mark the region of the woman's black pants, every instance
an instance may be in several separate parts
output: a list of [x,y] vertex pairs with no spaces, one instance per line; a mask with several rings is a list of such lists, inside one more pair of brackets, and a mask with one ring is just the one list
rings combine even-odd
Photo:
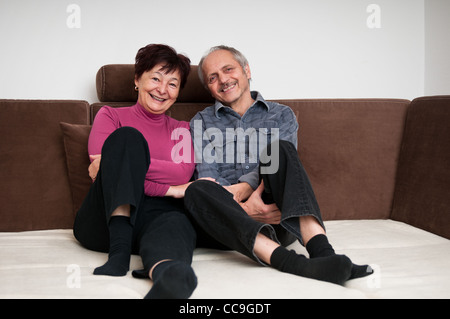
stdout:
[[102,151],[101,164],[97,177],[77,214],[74,225],[74,235],[81,244],[88,249],[107,253],[109,249],[109,237],[108,222],[114,210],[120,205],[130,204],[130,221],[133,226],[132,247],[133,253],[141,256],[145,270],[149,270],[159,261],[169,259],[180,261],[191,264],[196,241],[196,234],[186,214],[182,200],[163,197],[149,197],[144,194],[144,187],[145,177],[151,161],[147,142],[140,132],[130,127],[123,127],[112,133],[105,142]]
[[239,252],[259,262],[261,261],[254,255],[253,250],[256,237],[260,232],[284,246],[291,244],[297,239],[303,244],[300,230],[299,217],[304,216],[314,216],[323,228],[325,229],[317,202],[310,182],[293,144],[285,141],[279,141],[279,166],[277,171],[266,175],[261,168],[265,166],[260,163],[260,177],[264,182],[265,189],[263,193],[263,199],[266,204],[275,203],[281,212],[281,225],[271,225],[258,222],[251,218],[233,198],[233,195],[221,186],[211,181],[199,180],[189,186],[185,196],[185,205],[193,222],[199,230],[198,234],[205,233],[211,240],[215,240],[222,245]]

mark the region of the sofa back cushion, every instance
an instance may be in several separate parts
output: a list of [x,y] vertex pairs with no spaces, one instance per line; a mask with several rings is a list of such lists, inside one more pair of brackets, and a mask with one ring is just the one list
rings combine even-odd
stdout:
[[328,100],[287,100],[278,102],[291,106],[299,121],[298,144],[298,153],[311,180],[324,220],[351,219],[382,219],[389,218],[391,211],[399,153],[404,127],[406,112],[411,101],[392,99],[342,99]]
[[73,226],[72,194],[69,186],[63,138],[61,133],[60,122],[67,122],[83,124],[88,124],[89,118],[89,104],[84,101],[58,101],[22,100],[0,100],[0,134],[1,138],[0,147],[0,166],[1,170],[0,187],[0,231],[22,231],[44,229],[69,228]]
[[393,205],[392,218],[432,232],[450,239],[450,96],[438,96],[434,97],[426,97],[415,99],[411,104],[408,114],[399,166],[395,196]]

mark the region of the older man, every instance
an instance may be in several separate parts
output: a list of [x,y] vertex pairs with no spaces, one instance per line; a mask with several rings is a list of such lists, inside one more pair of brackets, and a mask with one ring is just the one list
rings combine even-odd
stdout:
[[[354,266],[348,257],[336,254],[328,241],[320,211],[307,175],[300,161],[296,150],[298,123],[291,109],[281,104],[265,101],[259,93],[250,91],[251,70],[246,59],[237,49],[224,46],[211,48],[199,63],[199,77],[216,100],[215,104],[198,113],[191,121],[191,128],[195,146],[197,166],[196,170],[197,178],[213,178],[216,182],[201,180],[192,184],[186,191],[185,204],[195,224],[204,232],[222,245],[238,251],[264,265],[269,265],[284,272],[343,285],[348,279],[365,276],[372,272],[368,266]],[[307,249],[310,259],[288,250],[284,246],[291,244],[297,238]]]

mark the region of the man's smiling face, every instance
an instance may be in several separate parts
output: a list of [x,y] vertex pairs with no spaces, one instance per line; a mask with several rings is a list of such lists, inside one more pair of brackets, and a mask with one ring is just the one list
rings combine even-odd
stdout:
[[218,50],[213,52],[205,58],[202,68],[205,83],[213,97],[224,104],[233,108],[237,106],[245,105],[251,97],[249,81],[251,77],[249,66],[247,65],[244,70],[240,64],[235,60],[233,54],[226,50]]

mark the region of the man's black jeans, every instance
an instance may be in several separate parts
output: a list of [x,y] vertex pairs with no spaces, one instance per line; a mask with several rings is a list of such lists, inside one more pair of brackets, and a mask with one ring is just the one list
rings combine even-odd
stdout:
[[194,224],[198,230],[199,239],[201,238],[200,234],[204,232],[211,238],[230,249],[235,250],[263,264],[254,254],[253,249],[256,237],[260,232],[284,246],[291,244],[297,239],[303,244],[300,228],[299,217],[304,216],[314,216],[321,225],[325,229],[317,202],[309,179],[298,156],[297,150],[291,143],[284,141],[279,141],[279,168],[274,174],[262,174],[260,164],[260,177],[264,182],[265,189],[263,195],[263,199],[266,204],[275,203],[281,211],[281,221],[280,225],[263,224],[251,218],[233,198],[233,195],[224,188],[216,183],[204,180],[199,180],[190,185],[185,194],[185,205]]

